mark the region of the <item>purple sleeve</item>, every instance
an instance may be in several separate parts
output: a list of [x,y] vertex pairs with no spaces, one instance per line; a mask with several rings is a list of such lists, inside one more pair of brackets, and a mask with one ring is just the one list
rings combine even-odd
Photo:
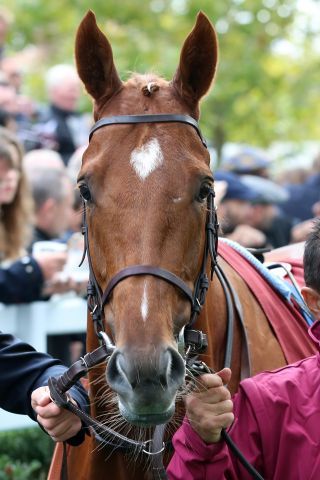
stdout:
[[207,478],[207,475],[210,470],[209,466],[214,458],[214,473],[214,480],[226,479],[224,472],[228,462],[228,450],[226,444],[222,441],[218,443],[209,445],[204,442],[198,434],[194,431],[186,417],[183,424],[176,433],[173,438],[173,443],[175,451],[167,470],[169,480],[203,480]]
[[[229,450],[226,444],[222,441],[215,444],[206,444],[192,428],[187,419],[186,419],[173,438],[173,443],[175,451],[167,470],[170,480],[203,480],[207,478],[213,478],[217,480],[239,480],[253,479]],[[250,399],[246,393],[246,388],[240,387],[239,392],[234,398],[234,406],[235,420],[228,432],[235,443],[250,463],[261,472],[262,470],[260,434],[255,412],[256,407],[261,412],[262,405],[258,389],[250,385]]]

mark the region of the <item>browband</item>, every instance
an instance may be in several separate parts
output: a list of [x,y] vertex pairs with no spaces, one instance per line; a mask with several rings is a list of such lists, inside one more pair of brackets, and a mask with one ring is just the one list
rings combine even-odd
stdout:
[[182,123],[190,125],[196,130],[201,140],[203,145],[207,148],[206,142],[201,133],[198,122],[193,118],[188,115],[178,114],[151,114],[147,115],[124,115],[116,116],[104,117],[97,121],[91,129],[89,135],[89,142],[94,132],[104,126],[119,124],[125,124],[148,123]]

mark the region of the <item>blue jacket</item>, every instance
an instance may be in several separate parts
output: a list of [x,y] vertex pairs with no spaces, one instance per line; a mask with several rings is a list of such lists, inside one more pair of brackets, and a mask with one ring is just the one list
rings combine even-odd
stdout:
[[41,293],[44,281],[40,268],[36,261],[31,256],[25,256],[20,260],[16,261],[7,268],[0,267],[0,303],[10,304],[27,303],[41,299]]
[[[54,359],[48,355],[43,353],[37,352],[34,348],[9,334],[0,333],[0,407],[12,413],[23,414],[27,415],[34,420],[36,420],[36,414],[31,405],[31,395],[33,391],[39,387],[47,385],[48,378],[51,376],[60,376],[66,369],[59,360]],[[88,411],[89,398],[80,383],[70,389],[71,395],[83,411]],[[83,441],[84,437],[84,430],[82,429],[77,435],[67,442],[73,445],[77,445]]]

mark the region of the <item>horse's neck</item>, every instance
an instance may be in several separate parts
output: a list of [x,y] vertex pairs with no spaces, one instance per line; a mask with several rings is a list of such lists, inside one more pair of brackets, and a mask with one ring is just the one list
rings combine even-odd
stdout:
[[[243,325],[246,332],[247,342],[238,316],[235,310],[235,318],[231,367],[232,371],[232,379],[229,386],[232,391],[236,390],[243,373],[247,375],[244,368],[244,361],[246,354],[246,342],[248,347],[249,359],[251,369],[250,376],[263,370],[276,368],[285,364],[285,358],[266,316],[255,298],[245,283],[235,271],[225,262],[220,258],[219,263],[232,287],[239,299],[243,313]],[[203,358],[216,372],[224,366],[227,332],[227,318],[226,295],[216,274],[209,289],[206,302],[202,313],[196,325],[200,329],[207,333],[208,339],[208,350]]]

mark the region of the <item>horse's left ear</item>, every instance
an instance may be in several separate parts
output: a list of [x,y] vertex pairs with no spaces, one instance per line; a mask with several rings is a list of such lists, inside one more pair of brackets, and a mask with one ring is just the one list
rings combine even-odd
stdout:
[[204,14],[200,12],[197,17],[196,24],[184,42],[181,52],[179,65],[172,82],[173,85],[181,96],[190,102],[196,104],[200,99],[208,90],[214,77],[216,69],[218,53],[218,47],[216,34],[212,24]]
[[118,75],[113,59],[113,55],[111,46],[107,38],[97,26],[95,15],[92,11],[88,11],[79,26],[77,32],[75,44],[75,57],[78,73],[88,92],[96,101],[109,98],[120,89],[122,83]]

